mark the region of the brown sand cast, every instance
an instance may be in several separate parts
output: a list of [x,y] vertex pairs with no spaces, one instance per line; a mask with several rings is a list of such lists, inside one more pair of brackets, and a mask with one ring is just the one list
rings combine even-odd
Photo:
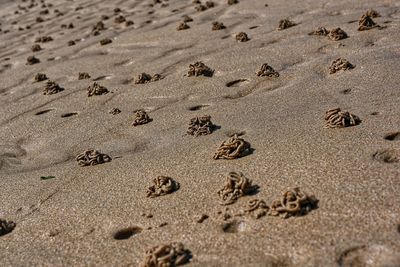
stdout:
[[[396,193],[400,191],[399,177],[399,71],[400,16],[398,0],[330,1],[188,0],[111,1],[91,0],[1,0],[0,6],[0,218],[17,223],[13,231],[0,236],[0,266],[102,266],[175,265],[183,263],[193,267],[214,266],[226,267],[237,266],[363,266],[370,267],[397,266],[400,261],[400,201]],[[244,194],[231,205],[220,205],[218,190],[224,189],[229,170],[239,170],[260,187],[257,194]],[[113,157],[111,162],[81,168],[72,156],[88,147],[96,147]],[[160,174],[166,174],[180,182],[180,190],[158,197],[146,197],[146,191]],[[143,107],[154,119],[152,123],[133,127],[134,111]],[[66,89],[56,94],[43,96],[43,90],[50,79]],[[318,209],[303,200],[305,192],[315,194],[320,201]],[[218,131],[210,131],[209,124],[199,119],[208,113],[218,123]],[[281,18],[288,18],[299,25],[277,31],[278,24]],[[186,261],[179,246],[171,244],[178,241],[193,253],[193,260]],[[86,98],[86,88],[94,83],[90,92],[99,93],[105,85],[110,93]],[[166,77],[157,83],[138,75],[144,72],[152,77],[157,72]],[[359,21],[362,14],[368,15],[377,26],[364,18],[360,23],[370,30],[358,31]],[[223,22],[227,29],[212,31],[212,22]],[[26,66],[29,55],[39,59],[40,63]],[[46,74],[48,80],[33,82],[37,73]],[[179,22],[185,22],[191,29],[176,31]],[[331,107],[343,107],[334,111],[324,120],[325,111]],[[361,126],[347,127],[358,123],[353,111],[363,119]],[[102,47],[99,41],[108,37],[113,42]],[[79,80],[79,72],[87,72],[91,78]],[[238,187],[246,182],[239,179],[229,181]],[[83,162],[102,162],[94,155]],[[227,199],[236,190],[227,186]],[[200,135],[196,138],[185,135],[187,131]],[[229,160],[215,160],[210,157],[217,149],[216,158]],[[326,123],[336,129],[323,129]]]
[[147,189],[146,196],[152,198],[169,194],[174,192],[180,188],[180,184],[173,179],[169,177],[165,176],[159,176],[153,180],[154,185],[151,186]]
[[169,244],[164,244],[155,246],[146,250],[142,263],[138,266],[143,267],[156,267],[179,266],[189,262],[192,256],[190,251],[186,249],[182,243],[178,242],[173,242]]
[[211,121],[211,116],[207,115],[203,116],[197,117],[191,119],[189,125],[189,127],[187,131],[187,134],[192,135],[197,137],[198,136],[211,134],[213,130],[215,127]]
[[218,194],[220,198],[220,205],[230,205],[234,203],[241,197],[249,194],[253,192],[257,189],[257,186],[253,185],[251,180],[246,177],[240,172],[230,172],[226,179],[225,183],[223,188],[218,191]]
[[104,163],[109,162],[112,160],[110,156],[104,154],[97,150],[87,150],[82,153],[76,156],[76,160],[80,166],[84,167],[85,166],[92,166]]

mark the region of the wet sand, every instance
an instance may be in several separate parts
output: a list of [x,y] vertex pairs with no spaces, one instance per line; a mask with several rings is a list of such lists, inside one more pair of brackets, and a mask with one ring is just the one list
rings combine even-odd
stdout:
[[[0,266],[139,266],[145,250],[163,243],[180,242],[192,252],[191,266],[400,266],[400,89],[400,3],[396,1],[271,1],[242,0],[233,6],[222,0],[214,1],[215,6],[200,12],[192,1],[103,1],[97,0],[45,1],[29,8],[31,1],[4,1],[0,2],[0,181],[0,218],[17,223],[13,231],[0,237]],[[286,218],[267,215],[257,219],[249,215],[235,216],[252,198],[262,199],[269,205],[285,191],[297,187],[318,199],[318,207],[301,216]],[[224,185],[226,177],[231,171],[241,172],[260,188],[256,194],[243,196],[231,205],[221,207],[218,192]],[[251,154],[232,160],[212,159],[219,145],[235,133],[251,144]],[[361,122],[354,126],[342,128],[325,128],[325,111],[338,107],[359,117]],[[169,176],[179,183],[179,190],[154,198],[146,197],[146,191],[157,176]],[[194,137],[186,134],[191,118],[208,114],[216,126],[211,134]],[[74,157],[88,149],[97,149],[111,157],[112,161],[92,166],[80,167]],[[381,16],[372,19],[381,26],[365,31],[357,31],[359,18],[370,9],[378,11]],[[334,41],[325,36],[307,35],[319,27],[344,29],[349,38]],[[36,73],[43,73],[65,90],[53,94],[43,95],[47,80],[34,83]],[[213,70],[212,76],[188,76],[189,65],[200,61]],[[347,60],[355,67],[330,74],[330,65],[338,58]],[[153,121],[137,126],[132,125],[138,109],[144,109]],[[87,89],[94,82],[107,88],[109,93],[88,97]],[[279,73],[279,77],[257,76],[256,72],[266,63]],[[152,75],[160,74],[162,79],[139,84],[134,83],[142,72]],[[43,50],[33,52],[31,48],[37,37],[52,36],[52,41],[38,43]],[[194,19],[186,30],[177,30],[184,14]],[[279,21],[287,17],[297,25],[278,31]],[[241,43],[235,39],[238,32],[245,32],[250,40]],[[94,34],[93,26],[102,20],[105,28]],[[215,21],[224,23],[225,29],[211,30]],[[40,62],[27,66],[27,58],[34,55]],[[79,72],[88,72],[90,79],[78,79]],[[200,223],[196,222],[203,213],[209,217]],[[99,42],[107,37],[113,42],[103,45]],[[114,115],[108,112],[117,107],[121,112]],[[55,176],[43,181],[40,176]]]

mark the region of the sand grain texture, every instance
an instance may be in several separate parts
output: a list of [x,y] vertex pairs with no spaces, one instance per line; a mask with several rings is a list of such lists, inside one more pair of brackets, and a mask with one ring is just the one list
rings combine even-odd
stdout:
[[[395,133],[400,132],[400,2],[393,0],[350,1],[306,0],[235,1],[215,0],[210,4],[176,0],[158,1],[47,0],[40,2],[2,0],[0,7],[0,218],[17,224],[12,232],[0,236],[0,266],[138,266],[144,259],[146,250],[164,244],[181,243],[193,254],[187,266],[355,266],[399,266],[400,236],[400,184],[399,139]],[[253,199],[264,200],[268,205],[289,188],[298,188],[318,198],[318,207],[302,215],[284,219],[273,216],[234,216]],[[255,195],[243,195],[226,210],[218,204],[218,194],[227,172],[243,172],[260,187]],[[251,143],[251,153],[233,160],[214,160],[212,156],[223,140],[235,135]],[[363,122],[354,127],[325,129],[324,112],[334,107],[356,114]],[[154,178],[162,175],[176,178],[180,185],[179,190],[161,197],[147,198],[145,193]],[[189,120],[207,114],[219,125],[211,134],[195,138],[186,135]],[[113,161],[82,168],[75,161],[76,154],[92,147],[109,155]],[[42,73],[65,89],[54,94],[42,95],[47,81],[33,83],[36,73]],[[307,35],[321,26],[330,31],[340,27],[348,37],[333,42],[329,37]],[[372,19],[380,27],[358,32],[360,16],[373,9],[380,14]],[[338,58],[346,59],[357,67],[329,75],[329,65]],[[131,126],[136,110],[145,110],[154,121],[137,127]],[[156,82],[137,84],[133,81],[143,71],[163,77]],[[254,72],[267,62],[280,77],[258,77]],[[193,65],[193,75],[188,78],[188,66],[200,61],[210,68],[206,76],[194,73],[199,68]],[[106,94],[89,97],[87,90],[95,82],[110,91]],[[276,29],[281,18],[289,18],[297,25],[280,31]],[[235,35],[244,31],[251,39],[247,42],[237,42]],[[191,29],[177,31],[176,26],[185,19]],[[213,32],[211,24],[217,20],[227,27]],[[210,217],[200,224],[193,221],[203,213]],[[37,64],[25,65],[30,55],[40,60]],[[79,80],[78,73],[89,72],[91,78]],[[108,113],[116,107],[122,112],[115,116]],[[104,39],[113,41],[106,45],[99,45]],[[55,178],[42,181],[41,176]],[[72,39],[76,45],[67,46]]]

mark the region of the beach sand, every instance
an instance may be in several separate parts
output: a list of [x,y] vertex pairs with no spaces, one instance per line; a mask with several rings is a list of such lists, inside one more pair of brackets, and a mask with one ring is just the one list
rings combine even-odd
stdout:
[[[200,12],[192,1],[139,1],[61,0],[34,2],[3,0],[0,5],[0,218],[17,223],[13,231],[0,237],[0,266],[137,266],[142,262],[145,250],[163,243],[180,242],[192,252],[191,266],[400,266],[400,2],[393,0],[378,1],[276,0],[263,1],[241,0],[233,6],[222,0],[213,1],[216,6]],[[253,198],[263,199],[268,205],[288,189],[297,187],[318,199],[318,207],[301,216],[286,218],[268,215],[257,219],[250,215],[235,216]],[[223,187],[228,172],[241,172],[259,187],[257,194],[241,197],[232,205],[222,206],[217,192]],[[252,153],[234,160],[212,159],[218,146],[235,133],[252,145]],[[338,107],[359,117],[361,124],[343,128],[325,128],[325,111]],[[174,193],[152,198],[146,197],[146,190],[157,176],[169,176],[181,185]],[[185,134],[191,118],[208,114],[216,126],[212,134],[196,137]],[[111,157],[112,161],[92,166],[80,167],[74,157],[88,149],[97,149]],[[307,35],[318,27],[341,28],[349,37],[335,42],[324,36]],[[380,27],[358,32],[358,19],[371,8],[382,15],[373,19]],[[214,71],[212,77],[188,76],[189,65],[200,60]],[[36,73],[43,73],[65,90],[49,95],[42,94],[47,81],[34,82]],[[330,74],[329,67],[336,58],[347,59],[355,68]],[[131,126],[137,109],[145,109],[152,121],[146,124]],[[87,89],[94,81],[107,88],[108,94],[87,97]],[[134,82],[142,72],[162,75],[161,80],[140,84]],[[266,63],[279,73],[279,77],[256,76],[256,72]],[[42,50],[32,53],[31,48],[37,37],[51,36],[53,41],[39,43]],[[176,30],[184,14],[194,18],[188,29]],[[94,35],[93,26],[102,19],[103,14],[110,18],[104,21],[105,29]],[[286,18],[294,22],[295,26],[277,31],[280,20]],[[235,37],[238,32],[246,32],[250,41],[238,42]],[[226,28],[212,31],[213,21],[222,22]],[[114,21],[120,15],[132,21],[132,25]],[[92,78],[78,81],[78,72],[87,72]],[[27,58],[33,55],[41,62],[27,66]],[[196,222],[203,213],[210,216],[201,223]],[[114,116],[108,112],[116,107],[122,111]],[[104,38],[110,38],[112,43],[99,45]],[[43,181],[40,176],[55,176]],[[72,39],[76,45],[67,46]]]

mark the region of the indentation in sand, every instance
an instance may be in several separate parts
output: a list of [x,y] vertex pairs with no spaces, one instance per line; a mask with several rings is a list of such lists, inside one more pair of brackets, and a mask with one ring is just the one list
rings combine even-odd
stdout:
[[394,133],[390,133],[386,134],[384,138],[387,140],[392,141],[399,141],[400,139],[400,132],[392,132]]
[[227,83],[226,84],[227,87],[236,87],[244,85],[244,84],[249,82],[249,80],[247,79],[236,79],[238,80],[231,81]]
[[365,245],[357,246],[350,248],[341,253],[337,261],[340,267],[346,267],[361,266],[365,267],[380,266],[397,266],[400,261],[400,253],[397,253],[388,247],[387,246],[374,244],[369,246]]
[[45,109],[47,110],[43,110],[35,113],[35,115],[42,115],[47,113],[53,110],[54,109]]
[[245,231],[246,227],[246,223],[243,221],[238,221],[235,220],[221,224],[221,228],[224,233],[234,233],[241,232]]
[[130,227],[122,229],[117,231],[113,234],[113,238],[116,240],[125,240],[131,238],[131,237],[136,235],[142,232],[142,228],[134,226],[135,227]]
[[188,110],[193,111],[201,110],[206,108],[210,106],[211,105],[203,104],[202,105],[198,105],[194,106],[188,108]]
[[62,118],[70,117],[75,115],[79,115],[78,114],[77,112],[69,112],[71,113],[66,113],[61,115]]

